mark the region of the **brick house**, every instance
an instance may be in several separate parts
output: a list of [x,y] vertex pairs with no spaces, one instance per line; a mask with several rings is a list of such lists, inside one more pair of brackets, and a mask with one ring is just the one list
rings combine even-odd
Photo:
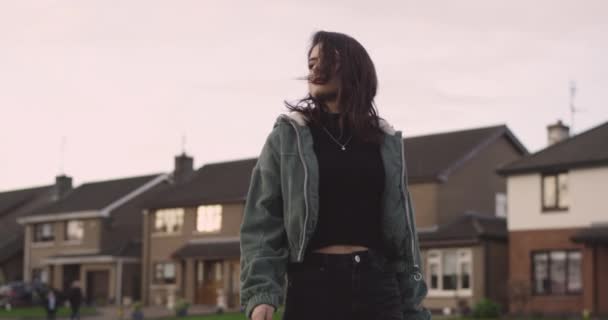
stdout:
[[496,126],[404,138],[409,184],[415,210],[420,246],[422,250],[424,273],[430,291],[423,304],[432,311],[457,310],[462,306],[472,307],[483,298],[489,298],[503,305],[507,305],[506,280],[504,276],[508,271],[508,246],[506,224],[506,179],[495,172],[497,168],[522,157],[528,153],[526,149],[505,125]]
[[505,166],[498,171],[507,177],[509,217],[508,224],[510,247],[510,259],[509,276],[513,294],[510,304],[510,311],[514,313],[579,314],[585,309],[597,315],[608,315],[608,205],[604,198],[608,189],[608,122],[569,138],[569,128],[559,122],[548,127],[549,146],[544,149]]

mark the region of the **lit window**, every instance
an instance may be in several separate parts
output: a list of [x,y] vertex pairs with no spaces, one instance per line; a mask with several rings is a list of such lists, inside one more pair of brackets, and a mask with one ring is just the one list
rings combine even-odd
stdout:
[[206,205],[204,206],[199,206],[197,209],[197,223],[196,227],[198,232],[215,232],[220,231],[221,227],[222,219],[222,205]]
[[154,228],[154,232],[159,233],[180,233],[182,229],[184,216],[184,210],[181,208],[174,208],[170,209],[163,209],[156,211],[155,216]]
[[65,227],[65,240],[72,241],[78,241],[83,239],[84,231],[84,225],[83,221],[78,220],[74,220],[72,221],[67,221]]

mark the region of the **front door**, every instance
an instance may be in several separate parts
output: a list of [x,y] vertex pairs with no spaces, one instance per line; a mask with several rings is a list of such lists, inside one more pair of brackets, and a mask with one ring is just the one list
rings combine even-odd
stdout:
[[63,288],[61,288],[65,291],[69,290],[73,285],[74,281],[75,281],[79,280],[80,276],[80,265],[73,264],[71,265],[63,265]]
[[96,305],[104,305],[108,303],[109,297],[109,271],[105,270],[106,271],[88,271],[86,278],[87,283],[86,286],[86,298],[89,304]]
[[197,261],[196,266],[196,272],[197,276],[196,283],[196,300],[197,304],[216,305],[218,296],[218,290],[223,288],[223,261],[219,260],[208,260],[204,261]]

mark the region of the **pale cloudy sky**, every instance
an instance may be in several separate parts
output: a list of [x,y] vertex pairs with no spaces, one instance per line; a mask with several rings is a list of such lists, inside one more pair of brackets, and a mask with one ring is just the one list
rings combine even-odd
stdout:
[[[560,118],[569,124],[569,81],[577,81],[576,104],[582,111],[576,115],[574,132],[580,132],[608,120],[608,1],[455,0],[395,1],[303,1],[201,0],[197,1],[111,0],[0,0],[0,191],[52,183],[63,163],[64,171],[74,178],[74,184],[172,170],[174,156],[182,151],[182,135],[186,135],[186,152],[195,157],[195,165],[256,156],[277,115],[284,111],[282,100],[299,98],[305,94],[305,83],[293,79],[306,73],[306,50],[312,32],[321,29],[349,33],[367,48],[376,65],[380,82],[377,104],[381,115],[408,136],[506,123],[528,148],[535,152],[546,145],[546,125]],[[61,162],[61,140],[66,137],[65,157]]]

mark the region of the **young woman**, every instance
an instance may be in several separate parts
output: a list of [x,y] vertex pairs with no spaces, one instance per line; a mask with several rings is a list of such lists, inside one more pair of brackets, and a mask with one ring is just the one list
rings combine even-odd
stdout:
[[286,103],[291,112],[278,118],[262,150],[252,174],[241,227],[241,302],[249,319],[256,320],[270,320],[278,306],[285,302],[284,320],[304,319],[429,319],[429,314],[420,304],[428,291],[421,272],[420,256],[411,201],[407,187],[402,135],[377,115],[374,103],[377,87],[375,67],[365,49],[354,39],[344,34],[320,31],[314,34],[308,56],[309,71],[308,82],[309,95],[294,105]]

